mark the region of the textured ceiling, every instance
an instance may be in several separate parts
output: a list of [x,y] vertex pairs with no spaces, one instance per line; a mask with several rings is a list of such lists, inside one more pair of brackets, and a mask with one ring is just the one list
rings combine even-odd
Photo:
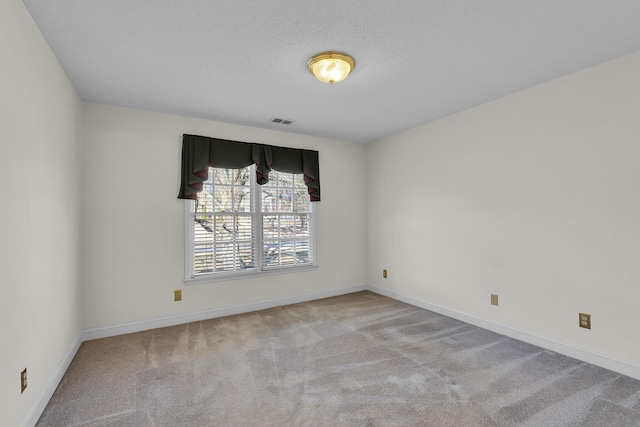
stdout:
[[[640,0],[256,0],[24,0],[26,6],[83,100],[358,142],[368,142],[629,53],[640,50]],[[324,50],[341,50],[355,57],[356,69],[345,81],[332,86],[318,82],[305,68],[309,57]],[[295,120],[288,126],[270,123],[273,117]]]

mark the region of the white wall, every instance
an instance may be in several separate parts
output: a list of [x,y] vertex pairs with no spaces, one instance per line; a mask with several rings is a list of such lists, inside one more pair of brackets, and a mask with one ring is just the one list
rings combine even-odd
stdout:
[[[0,181],[2,185],[0,208],[0,425],[19,426],[40,402],[68,353],[75,345],[80,335],[79,214],[78,156],[81,110],[81,102],[21,1],[5,0],[0,3],[0,148]],[[26,367],[28,371],[28,387],[22,395],[20,388],[20,372]]]
[[[364,145],[355,144],[274,131],[102,105],[86,103],[84,107],[85,127],[85,159],[90,187],[85,189],[83,201],[84,301],[84,327],[94,328],[245,304],[365,284],[365,255]],[[318,259],[319,267],[316,271],[184,286],[184,201],[177,199],[182,138],[183,133],[319,150],[322,201],[317,203]],[[173,302],[174,289],[182,289],[183,301]]]
[[[383,178],[367,195],[369,241],[368,280],[371,285],[415,299],[640,366],[640,341],[638,337],[640,282],[640,52],[565,77],[388,138],[367,146],[367,164],[377,165]],[[592,314],[592,330],[578,329],[578,312]],[[490,292],[499,294],[500,306],[490,306]],[[381,269],[389,268],[389,279],[382,279]]]
[[[636,339],[640,237],[640,201],[638,195],[640,144],[640,52],[504,98],[366,146],[318,138],[80,102],[21,1],[7,0],[0,3],[0,179],[4,190],[0,210],[0,412],[3,425],[18,425],[42,409],[49,387],[77,342],[81,327],[94,328],[368,284],[406,296],[628,362],[640,365],[640,341]],[[183,202],[176,199],[179,183],[180,144],[182,132],[319,150],[323,201],[317,204],[320,268],[312,272],[188,286],[183,285]],[[593,314],[593,328],[590,332],[576,327],[579,310]],[[29,388],[20,395],[19,371],[29,369]],[[500,307],[489,306],[489,293],[500,294]],[[173,289],[183,289],[183,302],[172,302]],[[378,186],[365,189],[365,172]],[[382,280],[381,269],[389,268],[389,279]]]

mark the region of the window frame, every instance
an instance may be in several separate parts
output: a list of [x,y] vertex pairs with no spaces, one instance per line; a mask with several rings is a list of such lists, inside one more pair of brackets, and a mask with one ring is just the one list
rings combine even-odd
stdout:
[[[309,201],[309,211],[310,217],[309,234],[311,257],[310,263],[270,267],[266,269],[262,266],[263,253],[264,249],[262,224],[264,215],[274,214],[271,212],[262,212],[262,187],[252,178],[250,184],[252,203],[255,207],[255,211],[251,216],[256,218],[253,229],[256,235],[251,238],[256,248],[256,267],[244,270],[222,271],[196,275],[194,269],[194,251],[195,246],[193,212],[196,200],[185,200],[184,207],[184,234],[185,238],[184,255],[184,281],[186,285],[243,279],[255,277],[312,271],[317,269],[317,234],[316,230],[317,224],[315,203]],[[255,165],[249,166],[251,176],[255,178]]]

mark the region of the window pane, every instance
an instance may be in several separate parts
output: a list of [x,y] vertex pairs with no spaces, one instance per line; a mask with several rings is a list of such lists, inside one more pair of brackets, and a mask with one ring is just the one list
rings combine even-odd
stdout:
[[215,267],[216,271],[221,271],[234,270],[236,269],[235,258],[236,260],[235,251],[235,244],[217,244],[215,247]]
[[242,186],[240,187],[235,187],[234,192],[234,208],[235,212],[252,212],[251,204],[250,187],[246,186]]
[[255,268],[254,255],[254,247],[252,242],[245,242],[240,244],[238,248],[238,265],[240,269]]
[[310,248],[308,240],[300,241],[288,241],[265,241],[263,248],[263,267],[265,268],[308,263],[310,262]]
[[295,243],[295,257],[296,263],[310,263],[310,252],[311,252],[309,239],[304,240],[297,240]]
[[281,248],[280,261],[281,265],[290,265],[296,263],[295,250],[295,242],[281,242]]
[[203,185],[203,191],[198,194],[198,198],[197,209],[198,212],[213,212],[213,203],[214,199],[212,194],[213,188],[210,182],[206,181]]
[[213,169],[214,179],[215,184],[220,185],[224,185],[228,186],[235,185],[244,185],[248,184],[248,180],[250,175],[249,171],[249,167],[241,169],[234,169],[214,168],[210,168],[210,170]]
[[252,219],[250,215],[236,215],[235,218],[234,228],[236,235],[237,239],[242,240],[251,240],[253,234]]
[[204,238],[203,231],[210,233],[213,231],[213,219],[211,215],[197,214],[194,217],[194,230],[195,236],[197,241]]
[[265,188],[263,185],[262,189],[262,212],[277,212],[277,201],[276,192],[271,188]]
[[263,267],[274,267],[279,265],[279,256],[280,250],[278,241],[265,241],[263,245]]
[[293,212],[293,188],[280,188],[278,192],[278,212]]
[[230,241],[234,239],[235,235],[233,220],[233,216],[227,215],[215,215],[215,239],[217,242],[222,241]]
[[212,246],[195,246],[194,257],[194,275],[209,273],[213,271],[212,264],[213,266],[213,251]]
[[264,238],[270,240],[278,238],[279,234],[279,217],[276,215],[263,215],[263,232]]
[[233,210],[232,187],[220,186],[216,186],[214,191],[215,203],[215,212],[232,212]]
[[306,187],[303,189],[295,188],[293,211],[296,212],[306,212],[310,211],[308,191]]
[[280,172],[278,173],[279,179],[279,185],[282,187],[293,187],[294,185],[295,178],[296,174],[284,173]]
[[292,215],[280,215],[280,222],[279,226],[280,236],[281,239],[292,239],[295,235],[295,217]]
[[201,274],[213,271],[212,270],[213,260],[213,240],[212,217],[205,215],[196,215],[194,225],[194,274]]
[[295,224],[295,234],[297,238],[304,238],[308,240],[309,236],[310,236],[309,231],[309,217],[306,213],[302,215],[296,215]]

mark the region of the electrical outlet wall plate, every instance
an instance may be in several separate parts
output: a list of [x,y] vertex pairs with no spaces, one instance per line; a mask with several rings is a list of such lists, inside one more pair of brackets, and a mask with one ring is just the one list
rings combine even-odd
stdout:
[[589,314],[583,313],[579,313],[579,327],[587,329],[591,329],[591,315]]
[[496,294],[491,294],[491,304],[495,306],[498,306],[498,295]]
[[21,393],[23,393],[27,387],[27,368],[25,368],[21,373]]

